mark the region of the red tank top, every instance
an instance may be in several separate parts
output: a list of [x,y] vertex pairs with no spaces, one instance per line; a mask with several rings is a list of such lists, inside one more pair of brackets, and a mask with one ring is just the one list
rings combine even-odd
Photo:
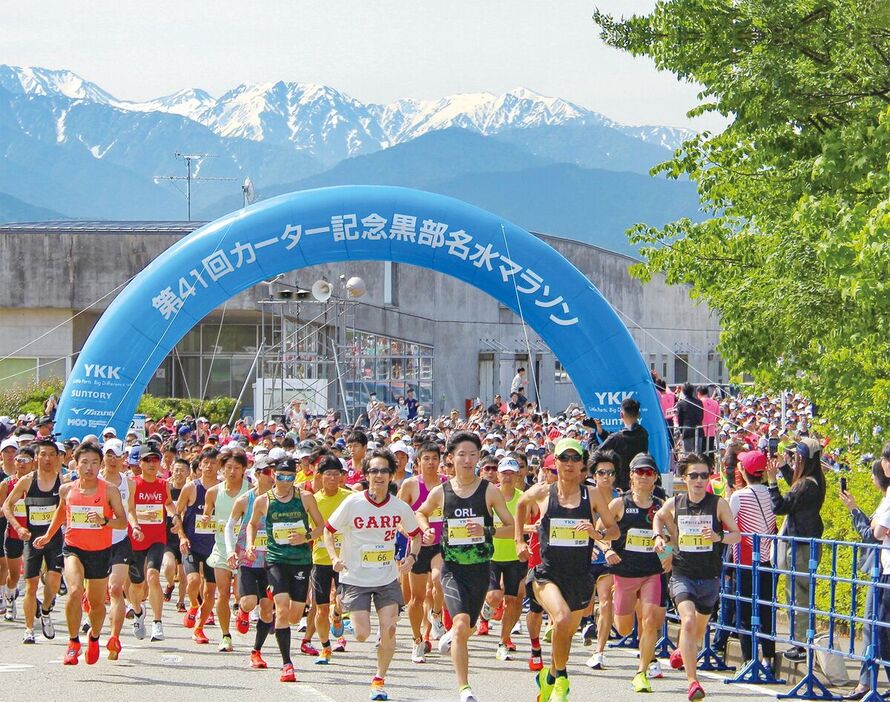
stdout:
[[[13,507],[13,513],[20,526],[27,528],[27,513],[24,498],[21,498]],[[20,540],[18,533],[12,523],[9,523],[7,527],[7,534],[9,538],[16,540]],[[8,487],[7,496],[12,493],[19,478],[15,476],[10,476],[7,480]]]
[[135,486],[133,494],[137,520],[140,526],[144,537],[142,541],[137,541],[132,538],[132,528],[130,528],[130,534],[133,550],[138,551],[145,551],[152,545],[158,543],[166,544],[165,504],[167,497],[167,484],[165,480],[157,479],[152,482],[147,482],[140,476],[134,479]]
[[73,482],[69,491],[66,502],[66,527],[64,537],[66,545],[78,548],[87,551],[99,551],[111,547],[112,529],[107,526],[100,526],[88,520],[88,513],[98,512],[110,519],[113,515],[107,497],[107,483],[99,478],[94,494],[84,495],[80,488],[80,480]]

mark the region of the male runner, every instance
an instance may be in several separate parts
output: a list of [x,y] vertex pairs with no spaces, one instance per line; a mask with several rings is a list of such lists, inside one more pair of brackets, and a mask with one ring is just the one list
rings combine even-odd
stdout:
[[[0,442],[0,486],[9,477],[16,474],[16,468],[15,457],[17,452],[18,444],[15,438],[9,437]],[[0,513],[0,614],[5,614],[7,609],[6,586],[9,574],[6,555],[4,535],[8,525],[6,518]],[[0,505],[6,496],[3,495],[0,499]]]
[[[183,556],[183,565],[187,580],[188,610],[183,619],[183,625],[188,629],[194,628],[193,640],[197,643],[206,645],[209,641],[202,629],[212,611],[216,591],[215,570],[206,562],[215,544],[215,526],[211,520],[204,517],[206,492],[218,483],[219,452],[213,448],[203,450],[199,456],[198,475],[182,489],[176,504],[176,512],[181,516],[184,531],[180,539],[180,549]],[[200,614],[199,609],[199,591],[201,595]],[[202,575],[204,582],[202,590]]]
[[[298,492],[295,488],[297,465],[293,459],[286,459],[275,465],[275,488],[255,500],[252,518],[248,525],[246,555],[251,560],[255,553],[255,541],[261,520],[265,517],[267,541],[266,565],[275,603],[275,635],[282,658],[281,682],[296,682],[291,655],[291,624],[299,623],[305,608],[308,592],[311,561],[310,541],[320,536],[324,522],[313,496],[307,492]],[[319,527],[309,530],[309,518]]]
[[[333,563],[322,538],[313,541],[311,581],[315,607],[315,622],[322,646],[315,664],[327,665],[332,657],[332,649],[330,641],[331,628],[330,617],[332,587],[336,588],[339,584],[339,575],[333,568]],[[329,454],[322,457],[316,469],[321,481],[321,489],[313,494],[323,520],[328,520],[344,500],[354,493],[339,486],[346,468],[335,455]],[[338,622],[341,618],[336,600],[334,604]],[[345,651],[345,640],[342,640],[337,647]],[[334,545],[339,549],[342,539],[337,538]],[[342,623],[336,628],[340,636],[343,632]],[[312,527],[325,526],[313,522]]]
[[[182,613],[186,611],[184,601],[186,578],[182,562],[182,554],[180,550],[180,540],[178,530],[174,526],[174,522],[179,522],[168,515],[166,519],[167,540],[163,562],[162,562],[164,578],[167,584],[164,590],[164,601],[170,601],[175,587],[175,579],[179,578],[177,612]],[[180,495],[190,476],[190,464],[185,458],[175,458],[172,464],[169,482],[171,497],[176,505]]]
[[151,642],[163,641],[165,637],[162,622],[164,596],[160,576],[166,542],[166,513],[178,522],[179,518],[175,510],[167,481],[158,478],[162,454],[158,443],[151,441],[141,446],[139,465],[142,473],[135,478],[128,505],[128,519],[133,550],[133,559],[129,569],[129,599],[135,615],[133,626],[134,636],[141,641],[145,636],[145,611],[143,604],[147,593],[153,616]]
[[[513,530],[513,516],[508,510],[502,494],[495,485],[478,477],[475,472],[481,449],[481,441],[475,433],[460,430],[451,435],[445,453],[453,457],[455,477],[432,490],[417,512],[417,520],[422,530],[429,535],[435,534],[428,520],[441,507],[445,523],[442,542],[444,563],[442,573],[444,599],[452,620],[452,628],[439,640],[439,649],[443,654],[450,647],[453,666],[456,674],[461,702],[477,702],[468,683],[468,640],[476,625],[488,588],[494,536],[507,537]],[[504,524],[496,530],[492,518],[494,511]]]
[[[133,549],[126,523],[120,528],[112,528],[110,567],[108,583],[110,602],[109,620],[110,634],[106,644],[109,660],[118,660],[121,649],[120,634],[124,623],[126,608],[125,596],[129,588],[129,569],[133,561]],[[108,439],[102,447],[103,463],[101,478],[110,485],[117,488],[122,503],[127,509],[136,483],[123,473],[126,463],[124,446],[119,439]]]
[[[61,582],[63,536],[60,531],[41,548],[35,546],[34,540],[46,533],[59,503],[59,489],[61,485],[59,474],[59,452],[55,442],[50,439],[32,445],[37,446],[37,470],[18,480],[3,505],[3,513],[24,543],[24,572],[26,588],[23,605],[25,623],[24,644],[35,644],[33,628],[37,607],[37,591],[41,569],[45,566],[43,598],[40,616],[42,633],[47,640],[55,638],[55,631],[50,612]],[[15,518],[14,506],[23,497],[26,511],[26,526],[21,525]]]
[[[657,553],[666,553],[668,543],[673,547],[673,570],[669,584],[669,591],[680,616],[681,624],[679,646],[670,656],[671,667],[677,669],[684,665],[689,685],[687,695],[690,701],[704,698],[705,692],[696,675],[697,654],[700,648],[708,621],[719,597],[722,560],[722,546],[737,544],[742,538],[727,500],[706,491],[711,472],[707,459],[697,453],[687,453],[678,464],[677,473],[685,480],[687,492],[668,499],[653,519],[654,542]],[[663,535],[665,528],[671,536],[667,540]]]
[[[535,567],[532,584],[535,598],[547,612],[553,624],[551,667],[538,672],[539,702],[563,702],[567,700],[570,686],[566,669],[573,635],[592,596],[593,584],[590,574],[590,565],[594,539],[615,539],[620,533],[603,497],[591,487],[582,484],[586,451],[576,439],[564,438],[557,443],[554,451],[558,480],[553,486],[537,485],[525,492],[517,505],[517,524],[524,524],[530,505],[536,505],[541,515],[539,533],[542,563]],[[514,530],[518,554],[527,551],[522,528]],[[600,530],[595,527],[597,516],[601,519],[605,528]]]
[[[411,596],[408,606],[408,613],[414,639],[412,658],[413,663],[424,663],[426,650],[421,631],[428,588],[432,579],[432,603],[429,619],[433,627],[433,638],[439,639],[446,633],[442,620],[442,609],[444,602],[441,584],[442,552],[440,543],[443,523],[442,512],[438,511],[428,520],[433,530],[432,535],[424,535],[417,561],[412,565],[409,577]],[[398,497],[408,504],[416,511],[425,501],[430,491],[442,484],[443,480],[439,473],[440,452],[437,443],[427,442],[419,447],[415,456],[418,467],[417,474],[405,480],[399,490]]]
[[637,601],[641,604],[639,627],[639,651],[638,670],[632,682],[634,692],[652,692],[646,668],[655,660],[654,650],[664,622],[667,600],[666,582],[663,573],[670,569],[670,554],[662,562],[655,551],[652,524],[655,514],[664,502],[653,495],[657,477],[657,468],[650,454],[640,453],[632,459],[630,467],[630,491],[610,502],[609,510],[617,522],[621,533],[618,539],[614,540],[606,554],[614,580],[614,608],[616,629],[621,636],[629,636],[634,626]]
[[[4,520],[8,523],[3,536],[8,570],[5,582],[6,587],[4,621],[15,621],[17,613],[18,582],[20,576],[24,544],[17,530],[17,526],[27,528],[27,513],[23,497],[13,505],[14,521]],[[0,484],[0,505],[11,494],[17,482],[30,473],[35,467],[35,451],[28,446],[17,449],[14,461],[15,471]]]
[[[370,634],[370,610],[372,602],[377,612],[379,631],[376,674],[371,682],[370,700],[387,700],[385,677],[395,650],[395,639],[399,610],[404,601],[398,577],[409,571],[411,564],[416,562],[420,546],[420,533],[414,513],[406,503],[391,496],[389,486],[397,468],[394,456],[387,449],[375,449],[368,457],[364,471],[368,484],[367,490],[348,496],[328,520],[324,534],[324,543],[332,562],[334,571],[340,573],[340,592],[343,605],[350,613],[357,641],[365,641]],[[399,529],[410,537],[409,554],[396,565],[395,538]],[[335,539],[337,533],[343,533],[343,544],[338,555]]]
[[[249,630],[250,612],[259,605],[259,615],[256,626],[255,642],[250,657],[251,668],[264,669],[268,666],[261,655],[262,648],[271,630],[274,612],[274,602],[267,594],[268,582],[266,563],[267,541],[264,516],[260,521],[253,544],[253,556],[248,559],[246,545],[247,525],[252,519],[255,502],[259,496],[267,494],[274,485],[274,465],[265,464],[255,469],[256,487],[239,497],[235,502],[226,525],[225,535],[228,565],[239,568],[239,590],[241,597],[235,623],[240,634],[247,634]],[[235,524],[240,524],[240,529],[235,533]]]
[[216,532],[214,546],[206,562],[214,571],[214,577],[216,584],[216,608],[217,620],[221,633],[220,652],[233,652],[233,645],[230,630],[231,609],[230,604],[234,572],[234,568],[228,564],[228,555],[225,543],[225,527],[230,517],[235,500],[249,490],[250,486],[243,476],[248,464],[246,453],[240,447],[221,453],[223,481],[207,490],[203,516],[213,520]]
[[39,549],[45,548],[52,540],[64,521],[65,525],[63,553],[65,574],[68,590],[65,612],[69,634],[69,644],[63,661],[64,665],[77,665],[81,647],[79,635],[83,610],[82,601],[85,591],[89,602],[89,620],[88,645],[85,659],[88,665],[96,664],[99,657],[99,639],[105,620],[105,602],[112,547],[112,529],[126,527],[125,509],[118,491],[98,476],[103,457],[95,444],[86,444],[79,447],[74,453],[78,479],[61,486],[59,492],[60,503],[45,533],[34,540],[34,546]]

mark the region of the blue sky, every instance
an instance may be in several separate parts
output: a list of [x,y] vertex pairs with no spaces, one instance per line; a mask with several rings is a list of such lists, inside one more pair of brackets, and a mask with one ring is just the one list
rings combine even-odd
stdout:
[[591,17],[595,7],[618,14],[648,11],[655,0],[611,0],[583,1],[476,0],[359,0],[235,2],[231,0],[156,0],[152,2],[125,0],[42,0],[24,3],[6,3],[0,28],[0,63],[71,69],[123,99],[146,99],[197,86],[217,95],[238,84],[282,80],[324,83],[366,102],[386,102],[403,97],[427,99],[455,93],[486,91],[498,93],[519,86],[571,100],[625,123],[717,128],[724,123],[718,116],[688,120],[684,115],[696,102],[697,87],[656,71],[650,60],[638,59],[603,46]]

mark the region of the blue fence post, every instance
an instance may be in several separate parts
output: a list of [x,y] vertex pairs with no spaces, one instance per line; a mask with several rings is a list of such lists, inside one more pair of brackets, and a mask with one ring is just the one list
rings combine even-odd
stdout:
[[[839,699],[815,676],[814,669],[815,607],[816,586],[817,582],[816,577],[818,565],[818,546],[816,540],[809,539],[809,551],[808,574],[811,585],[809,595],[809,607],[808,626],[806,634],[807,662],[807,671],[804,677],[789,692],[777,695],[778,699],[787,699],[792,698],[814,700],[830,700]],[[794,593],[794,585],[792,580],[791,592]],[[796,571],[796,563],[792,568],[792,572]]]
[[[712,628],[709,620],[706,627],[703,646],[697,657],[697,669],[703,671],[720,671],[735,670],[735,668],[727,665],[724,660],[716,651],[712,646],[711,637],[711,632]],[[718,627],[725,627],[725,607],[723,602],[720,602],[718,617]],[[724,573],[721,573],[721,583],[725,582],[724,577]]]
[[613,631],[619,640],[607,643],[609,648],[624,648],[635,649],[639,647],[638,626],[638,622],[635,620],[633,628],[630,633],[622,637],[613,626]]
[[771,666],[767,667],[762,662],[759,655],[760,647],[759,641],[760,621],[760,538],[756,535],[752,535],[751,604],[752,608],[751,625],[751,642],[750,661],[732,678],[723,679],[728,684],[741,682],[757,684],[783,684],[785,680],[777,679]]
[[871,575],[872,585],[871,611],[865,614],[871,619],[871,637],[870,644],[864,653],[866,660],[870,662],[869,676],[870,680],[869,690],[860,702],[883,702],[884,698],[878,691],[878,679],[882,660],[886,652],[882,651],[878,645],[881,625],[878,615],[881,592],[878,586],[881,572],[881,547],[874,549]]

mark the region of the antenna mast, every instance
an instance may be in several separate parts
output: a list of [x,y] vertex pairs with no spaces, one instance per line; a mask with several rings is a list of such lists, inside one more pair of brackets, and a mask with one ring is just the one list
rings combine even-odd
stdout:
[[185,161],[186,171],[186,176],[180,176],[169,175],[165,176],[155,176],[155,182],[162,180],[177,181],[185,180],[186,184],[187,216],[188,221],[191,221],[191,187],[192,181],[233,181],[237,179],[233,178],[219,177],[205,177],[192,174],[192,162],[201,160],[205,158],[210,158],[217,157],[217,155],[207,153],[193,154],[186,154],[179,152],[174,153],[175,158]]

